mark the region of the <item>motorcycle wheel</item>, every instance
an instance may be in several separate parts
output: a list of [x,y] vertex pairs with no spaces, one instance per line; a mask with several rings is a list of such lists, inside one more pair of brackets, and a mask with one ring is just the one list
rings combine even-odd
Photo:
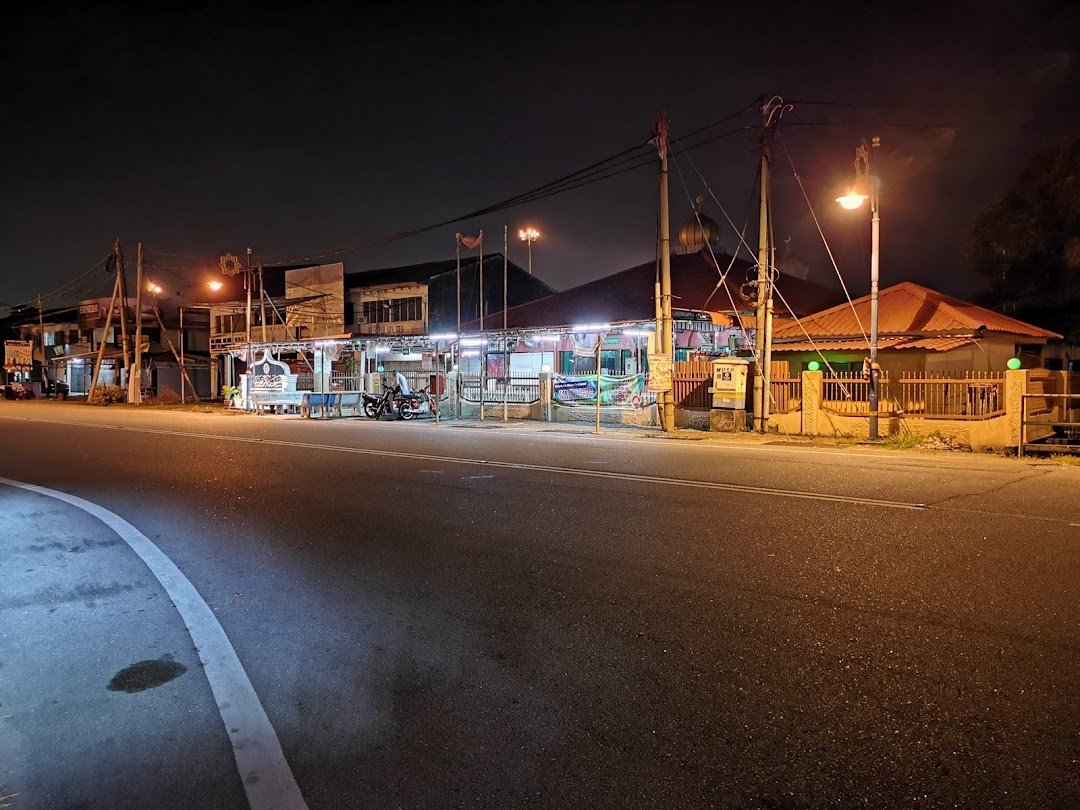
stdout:
[[414,418],[416,414],[411,404],[407,402],[403,402],[399,408],[399,413],[402,419],[406,420],[410,420]]
[[370,418],[378,418],[379,415],[377,406],[369,402],[365,402],[363,408],[365,415]]

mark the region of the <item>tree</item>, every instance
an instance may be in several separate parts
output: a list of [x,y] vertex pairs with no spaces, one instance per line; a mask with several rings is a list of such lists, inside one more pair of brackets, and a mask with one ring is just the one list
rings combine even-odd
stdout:
[[1080,300],[1080,135],[1074,135],[1035,155],[1024,169],[1017,187],[996,199],[976,217],[965,245],[968,264],[988,281],[987,303],[999,307],[1007,307],[1018,313],[1028,311],[1041,313],[1041,325],[1062,333],[1080,343],[1080,327],[1075,316]]

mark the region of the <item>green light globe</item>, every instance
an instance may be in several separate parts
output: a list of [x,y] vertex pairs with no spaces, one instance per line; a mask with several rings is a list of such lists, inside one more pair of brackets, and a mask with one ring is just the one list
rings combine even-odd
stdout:
[[816,371],[820,370],[820,365],[818,361],[810,361],[808,364],[808,371]]
[[1020,369],[1022,364],[1019,358],[1014,357],[1007,360],[1007,368],[1010,370],[1016,370]]
[[381,364],[377,365],[377,370],[380,374],[381,373],[385,371],[385,367]]

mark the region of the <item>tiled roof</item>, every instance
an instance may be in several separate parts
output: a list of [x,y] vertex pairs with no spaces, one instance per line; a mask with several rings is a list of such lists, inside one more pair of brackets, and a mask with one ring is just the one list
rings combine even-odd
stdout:
[[[976,342],[971,338],[958,336],[956,337],[937,337],[923,338],[887,337],[879,338],[878,345],[879,349],[917,349],[946,352]],[[812,342],[806,340],[773,344],[773,353],[794,352],[835,351],[869,351],[868,343],[859,338],[843,340],[816,340]]]
[[[560,327],[583,323],[611,323],[648,321],[655,317],[654,295],[656,275],[655,260],[507,310],[508,328]],[[753,312],[753,304],[741,298],[740,289],[753,269],[746,261],[736,261],[722,287],[718,283],[721,273],[706,252],[671,255],[673,310],[689,310],[733,313],[732,300],[740,312]],[[801,316],[841,301],[841,293],[799,278],[781,275],[776,284],[792,308]],[[485,324],[502,326],[502,310],[485,315]],[[722,269],[726,270],[731,257],[717,256]],[[478,323],[463,324],[463,329],[477,329]],[[781,302],[776,300],[777,312],[784,311]]]
[[[904,282],[879,291],[879,335],[926,336],[939,336],[975,333],[979,330],[1049,339],[1060,335],[965,301],[935,291],[911,282]],[[774,340],[804,338],[803,329],[814,338],[853,338],[869,331],[870,315],[870,296],[865,296],[850,303],[844,303],[802,319],[802,329],[797,323],[774,327]]]

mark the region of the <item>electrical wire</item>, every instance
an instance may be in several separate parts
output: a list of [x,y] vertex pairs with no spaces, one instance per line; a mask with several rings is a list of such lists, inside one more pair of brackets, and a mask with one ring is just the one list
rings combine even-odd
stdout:
[[807,204],[816,227],[825,247],[841,285],[863,337],[869,348],[870,342],[854,304],[844,279],[837,264],[830,246],[823,232],[818,218],[799,175],[795,167],[789,150],[782,136],[776,133],[786,155],[794,177],[798,181],[799,187]]
[[[273,257],[276,261],[266,262],[263,266],[275,266],[336,256],[362,249],[381,245],[418,235],[443,227],[570,191],[654,164],[650,146],[647,141],[627,149],[523,193],[474,211],[435,223],[389,235],[310,252],[306,255],[287,258]],[[745,126],[730,130],[694,143],[685,149],[696,149],[713,142],[746,131],[752,127]],[[695,136],[743,113],[750,108],[744,108],[739,111],[692,132]]]

